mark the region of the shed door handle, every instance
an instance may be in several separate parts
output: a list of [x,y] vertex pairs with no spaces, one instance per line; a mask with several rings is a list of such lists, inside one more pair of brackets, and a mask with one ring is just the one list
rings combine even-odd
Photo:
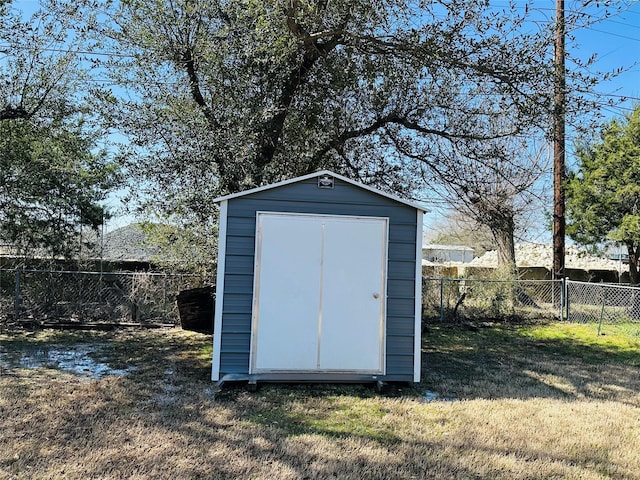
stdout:
[[378,299],[380,297],[379,293],[374,293],[373,296],[374,299]]

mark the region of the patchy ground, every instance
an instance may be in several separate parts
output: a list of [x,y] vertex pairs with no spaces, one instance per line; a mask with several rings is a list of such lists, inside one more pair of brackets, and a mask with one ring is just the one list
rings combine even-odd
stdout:
[[523,478],[640,479],[640,339],[609,332],[600,338],[588,327],[553,324],[521,326],[485,325],[478,329],[461,326],[431,326],[425,341],[425,379],[421,385],[378,396],[369,386],[306,385],[294,386],[263,385],[257,393],[249,393],[241,386],[216,390],[210,380],[211,337],[179,330],[122,330],[111,332],[62,332],[8,333],[0,336],[0,479],[45,478],[140,478],[300,479]]

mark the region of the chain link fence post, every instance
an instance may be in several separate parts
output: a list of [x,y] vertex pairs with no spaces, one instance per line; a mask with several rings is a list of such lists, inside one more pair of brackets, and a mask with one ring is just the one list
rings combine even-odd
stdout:
[[569,321],[570,315],[570,309],[571,301],[569,293],[569,282],[565,277],[564,281],[565,287],[565,313],[564,320]]
[[440,277],[440,322],[444,322],[444,279]]
[[18,321],[20,317],[20,283],[21,277],[20,273],[21,273],[19,269],[15,269],[15,286],[14,309],[14,321]]
[[567,303],[567,299],[566,278],[564,277],[560,279],[560,285],[561,297],[560,308],[558,317],[560,321],[565,321],[565,314]]
[[601,334],[602,325],[604,317],[605,306],[606,302],[606,298],[603,290],[601,292],[602,302],[601,300],[602,305],[600,315],[598,326],[597,335],[600,336]]
[[168,314],[167,309],[167,276],[168,275],[164,274],[163,279],[163,310],[162,308],[163,314],[163,322],[166,323]]

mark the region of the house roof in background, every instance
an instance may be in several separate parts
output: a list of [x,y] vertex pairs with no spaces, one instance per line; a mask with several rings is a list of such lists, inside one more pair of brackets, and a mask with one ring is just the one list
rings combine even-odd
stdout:
[[[151,261],[153,256],[157,255],[157,248],[150,246],[147,240],[147,235],[143,232],[138,224],[131,224],[106,233],[102,239],[94,231],[83,233],[83,239],[90,242],[89,246],[83,248],[81,253],[83,258],[97,259],[101,258],[108,261],[136,261],[147,262]],[[10,243],[0,243],[0,256],[13,257],[24,257],[16,251]],[[32,258],[53,258],[47,251],[38,249],[31,252]]]
[[99,238],[94,249],[95,251],[94,256],[99,257],[102,249],[102,257],[106,260],[123,260],[150,261],[153,256],[157,254],[157,249],[147,244],[147,236],[136,223],[113,230],[104,235],[102,245],[101,244]]

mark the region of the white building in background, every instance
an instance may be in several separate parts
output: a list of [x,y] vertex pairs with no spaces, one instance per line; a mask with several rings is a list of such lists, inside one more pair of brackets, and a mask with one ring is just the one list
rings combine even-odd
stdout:
[[422,250],[422,258],[430,262],[438,264],[455,263],[468,263],[472,261],[474,257],[474,252],[472,248],[467,246],[428,244],[423,243]]

